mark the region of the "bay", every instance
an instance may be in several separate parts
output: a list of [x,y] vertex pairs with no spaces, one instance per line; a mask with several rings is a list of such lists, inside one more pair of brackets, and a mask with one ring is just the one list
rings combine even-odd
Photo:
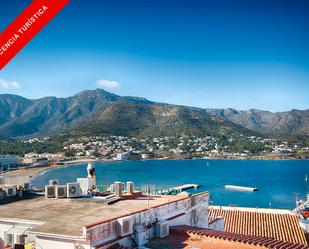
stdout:
[[[275,208],[283,208],[290,209],[295,208],[295,195],[297,194],[302,198],[306,198],[306,195],[309,190],[309,182],[305,182],[305,176],[309,174],[309,160],[202,160],[161,160],[127,161],[103,162],[96,163],[97,184],[105,185],[113,183],[115,181],[133,181],[136,186],[140,186],[149,184],[158,187],[171,187],[183,184],[190,183],[200,184],[201,186],[198,191],[209,191],[211,195],[211,199],[214,205],[225,205],[266,208],[270,207]],[[74,182],[77,177],[86,177],[86,170],[87,164],[80,164],[49,171],[35,179],[34,184],[41,187],[48,183],[48,179],[59,179],[61,183]],[[243,192],[228,190],[223,187],[227,184],[252,187],[256,187],[260,190],[256,192]]]

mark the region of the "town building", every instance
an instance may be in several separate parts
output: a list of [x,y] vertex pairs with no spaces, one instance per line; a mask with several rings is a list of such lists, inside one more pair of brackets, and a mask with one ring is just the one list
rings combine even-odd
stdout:
[[116,160],[127,160],[128,158],[128,153],[118,153],[116,157]]
[[29,154],[25,154],[21,161],[25,164],[36,164],[41,165],[39,164],[46,165],[49,163],[56,163],[62,160],[63,159],[63,155],[60,153],[55,154],[49,153],[44,153],[40,154],[34,153],[27,153]]
[[38,165],[42,164],[43,165],[47,165],[48,163],[48,159],[45,157],[24,157],[23,159],[23,163],[25,164],[34,165]]
[[0,172],[4,172],[9,171],[12,169],[14,169],[18,168],[20,164],[19,159],[19,157],[14,155],[0,155]]
[[[143,245],[156,236],[164,237],[168,235],[168,226],[187,225],[197,227],[208,228],[208,215],[207,211],[208,207],[209,193],[206,192],[190,196],[186,195],[172,196],[154,195],[144,196],[137,192],[131,195],[124,195],[120,200],[113,202],[108,202],[105,198],[51,199],[40,196],[35,196],[0,206],[0,236],[5,245],[33,244],[35,249],[53,249],[57,248],[66,249],[90,249],[99,248],[104,249],[116,244],[129,247],[136,245],[136,244]],[[157,230],[159,226],[159,233]]]

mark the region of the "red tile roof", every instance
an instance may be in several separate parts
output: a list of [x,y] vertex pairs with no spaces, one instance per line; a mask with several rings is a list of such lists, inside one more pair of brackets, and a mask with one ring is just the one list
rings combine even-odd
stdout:
[[206,241],[211,238],[216,239],[227,241],[231,243],[239,243],[251,246],[261,247],[273,249],[308,249],[309,245],[281,241],[273,238],[269,238],[265,237],[257,236],[244,235],[235,233],[214,230],[208,229],[202,229],[194,227],[186,226],[176,226],[170,228],[171,235],[176,234],[187,233],[192,240],[197,240]]
[[[153,238],[150,241],[146,246],[147,248],[158,249],[194,249],[192,248],[201,249],[257,249],[261,249],[261,247],[235,242],[213,238],[201,239],[197,239],[194,237],[190,237],[186,230],[176,229],[183,226],[178,226],[177,228],[173,227],[171,228],[169,236],[163,239]],[[193,229],[199,229],[198,227]],[[188,227],[191,228],[193,227]]]
[[274,238],[281,241],[302,244],[307,244],[307,243],[303,229],[300,227],[298,217],[292,213],[276,211],[264,209],[248,209],[224,207],[210,206],[209,209],[209,219],[210,221],[214,219],[219,216],[224,216],[224,230],[227,232],[252,236],[265,237],[270,238]]

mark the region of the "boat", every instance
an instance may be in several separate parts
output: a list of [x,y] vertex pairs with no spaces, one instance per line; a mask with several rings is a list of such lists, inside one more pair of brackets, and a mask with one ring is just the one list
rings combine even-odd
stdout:
[[302,219],[309,220],[309,194],[307,194],[307,200],[303,200],[299,199],[296,200],[296,209],[295,207],[294,212],[298,213]]
[[309,219],[309,203],[305,203],[302,207],[300,211],[299,212],[305,219]]

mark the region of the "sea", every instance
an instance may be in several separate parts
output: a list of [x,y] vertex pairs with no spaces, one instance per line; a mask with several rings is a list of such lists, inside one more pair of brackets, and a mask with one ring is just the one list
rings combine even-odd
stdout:
[[[309,160],[215,160],[198,159],[194,160],[161,160],[127,161],[99,162],[95,163],[97,180],[98,185],[107,185],[111,184],[115,181],[133,181],[137,187],[148,186],[164,189],[177,186],[188,183],[193,184],[199,184],[200,188],[196,191],[209,191],[211,198],[211,204],[215,205],[244,207],[273,208],[293,209],[296,205],[296,198],[306,198],[306,194],[309,193]],[[35,179],[34,185],[38,187],[44,187],[50,179],[59,179],[60,183],[75,182],[77,177],[86,177],[87,173],[86,168],[88,164],[81,164],[59,168],[48,171]],[[227,189],[223,186],[227,184],[259,188],[257,192],[244,192]]]

